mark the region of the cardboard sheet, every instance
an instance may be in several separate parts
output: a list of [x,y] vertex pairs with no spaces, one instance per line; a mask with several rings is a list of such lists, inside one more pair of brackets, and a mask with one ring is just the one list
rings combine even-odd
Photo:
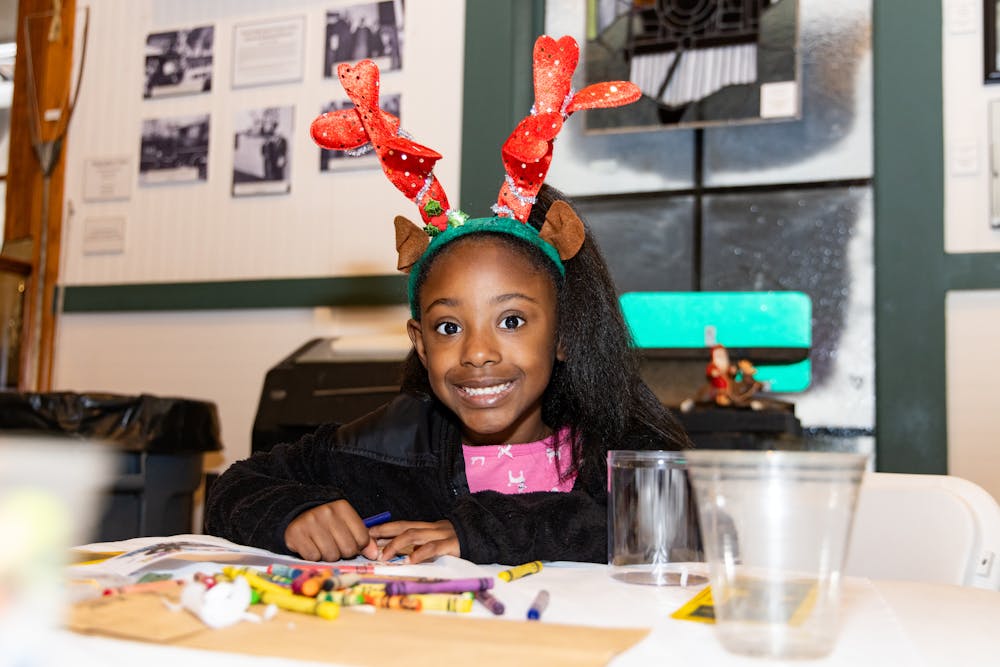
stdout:
[[170,611],[160,595],[147,593],[103,598],[81,602],[72,608],[68,625],[73,631],[208,650],[377,667],[384,667],[388,656],[404,657],[408,667],[473,663],[478,667],[518,665],[522,667],[603,666],[618,654],[646,637],[650,629],[608,629],[517,620],[465,618],[459,615],[383,610],[374,612],[343,608],[338,619],[329,621],[313,616],[282,611],[272,620],[259,623],[243,622],[221,630],[211,630],[186,611]]

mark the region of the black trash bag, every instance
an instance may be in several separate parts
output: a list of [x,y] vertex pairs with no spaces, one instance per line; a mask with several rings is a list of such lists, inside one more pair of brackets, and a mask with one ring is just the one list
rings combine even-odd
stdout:
[[165,454],[216,451],[222,448],[217,410],[214,403],[188,399],[159,397],[145,394],[133,396],[99,393],[48,392],[41,393],[0,392],[0,430],[63,435],[108,441],[127,451]]

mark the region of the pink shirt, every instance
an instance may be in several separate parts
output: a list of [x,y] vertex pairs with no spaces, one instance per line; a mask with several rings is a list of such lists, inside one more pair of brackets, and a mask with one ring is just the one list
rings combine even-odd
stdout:
[[575,483],[575,475],[560,481],[560,472],[569,466],[571,459],[571,445],[568,426],[555,434],[537,442],[518,444],[477,446],[463,445],[466,474],[471,492],[490,490],[506,494],[514,494],[540,491],[569,492]]

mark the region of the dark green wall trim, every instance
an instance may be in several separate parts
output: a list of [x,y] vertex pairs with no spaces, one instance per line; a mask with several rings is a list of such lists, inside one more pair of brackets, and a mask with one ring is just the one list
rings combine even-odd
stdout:
[[490,206],[495,203],[504,177],[500,148],[519,121],[527,115],[533,102],[532,67],[532,50],[534,41],[544,28],[544,0],[468,0],[466,10],[465,55],[460,208],[474,217],[489,214]]
[[254,308],[381,305],[403,304],[407,303],[405,278],[402,274],[332,278],[316,278],[188,283],[73,286],[65,288],[63,312],[157,311],[170,310],[204,310]]
[[[941,83],[942,21],[940,0],[873,0],[875,223],[876,367],[876,442],[878,470],[897,472],[945,473],[947,469],[947,445],[944,298],[948,268],[943,249],[943,124]],[[953,258],[955,268],[962,264],[963,258]]]
[[970,290],[985,289],[996,290],[1000,289],[1000,253],[975,253],[971,254],[955,254],[946,256],[946,268],[945,285],[948,290]]

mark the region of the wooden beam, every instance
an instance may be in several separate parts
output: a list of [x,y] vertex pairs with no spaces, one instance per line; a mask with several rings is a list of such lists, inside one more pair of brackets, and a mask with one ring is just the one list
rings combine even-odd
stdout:
[[4,255],[27,262],[31,268],[25,304],[19,380],[18,389],[45,391],[51,386],[51,364],[55,337],[54,288],[57,283],[61,243],[64,178],[63,141],[68,121],[73,65],[76,0],[18,0],[17,58],[11,114],[9,165],[7,187]]

